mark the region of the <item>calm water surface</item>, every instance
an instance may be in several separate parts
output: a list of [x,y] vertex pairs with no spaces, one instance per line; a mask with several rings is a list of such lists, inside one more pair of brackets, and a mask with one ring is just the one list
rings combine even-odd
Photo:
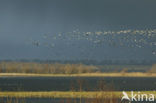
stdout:
[[92,91],[97,90],[99,90],[99,85],[100,81],[104,81],[107,84],[112,84],[116,90],[118,90],[123,91],[123,90],[127,91],[131,91],[131,90],[135,91],[156,90],[156,78],[152,77],[142,78],[144,77],[109,77],[0,77],[0,90],[3,91],[15,91],[19,90],[28,91],[68,91],[72,89],[78,89],[81,83],[82,87],[82,89],[87,91],[92,90]]

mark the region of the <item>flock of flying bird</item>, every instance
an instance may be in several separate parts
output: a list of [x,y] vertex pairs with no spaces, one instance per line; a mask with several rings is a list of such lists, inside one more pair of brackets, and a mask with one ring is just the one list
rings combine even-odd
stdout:
[[[78,29],[77,29],[70,32],[61,32],[57,34],[52,34],[48,33],[43,35],[43,37],[45,41],[44,43],[40,43],[42,42],[37,40],[32,40],[33,45],[38,46],[42,45],[46,46],[50,48],[54,48],[57,46],[56,44],[59,40],[69,42],[69,46],[72,42],[74,46],[74,42],[80,42],[84,41],[90,43],[93,47],[91,48],[95,48],[100,46],[102,47],[107,45],[107,46],[129,48],[133,48],[137,49],[148,48],[152,49],[151,53],[156,56],[156,29],[137,30],[127,29],[128,30],[108,31],[85,31],[81,31]],[[71,42],[68,41],[73,41]]]

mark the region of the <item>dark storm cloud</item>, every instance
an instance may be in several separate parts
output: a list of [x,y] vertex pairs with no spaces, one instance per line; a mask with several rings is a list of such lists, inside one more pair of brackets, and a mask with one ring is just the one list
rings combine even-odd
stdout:
[[[73,31],[76,27],[84,31],[91,31],[103,29],[109,30],[122,29],[130,29],[128,28],[137,29],[144,29],[149,28],[154,29],[156,21],[156,12],[155,14],[156,6],[156,0],[1,0],[0,3],[0,55],[1,59],[27,58],[56,59],[66,59],[66,58],[70,59],[85,58],[85,56],[80,53],[77,47],[72,46],[67,48],[66,46],[62,45],[65,41],[57,40],[59,46],[54,49],[48,49],[44,47],[35,47],[29,43],[29,39],[31,38],[42,41],[42,34],[50,32],[52,34],[60,32],[64,32]],[[93,51],[88,58],[94,59],[113,58],[117,58],[115,59],[122,58],[143,58],[154,59],[153,55],[148,53],[152,50],[148,49],[144,49],[138,50],[135,53],[134,50],[118,49],[120,48],[102,47],[97,48],[94,51],[88,44],[88,49],[85,50],[88,54],[91,49]],[[79,43],[80,46],[85,44]]]

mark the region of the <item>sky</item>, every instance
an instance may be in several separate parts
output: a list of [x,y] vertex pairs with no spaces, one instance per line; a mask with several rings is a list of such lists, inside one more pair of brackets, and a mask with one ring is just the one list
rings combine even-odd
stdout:
[[[156,60],[156,56],[150,51],[156,50],[155,47],[147,47],[139,49],[138,48],[120,47],[115,47],[107,45],[94,45],[84,40],[79,40],[71,39],[73,40],[55,39],[47,39],[60,33],[64,33],[73,32],[74,30],[78,30],[82,32],[87,32],[89,31],[94,32],[98,31],[119,30],[126,30],[130,29],[134,30],[138,29],[140,30],[151,29],[155,29],[156,25],[156,12],[155,14],[156,6],[156,0],[0,0],[0,60],[9,59],[13,60],[18,59],[40,59],[47,60],[45,59],[56,60],[69,60],[88,59],[103,60],[107,59],[120,60],[126,60],[135,59],[140,60],[144,59],[149,60]],[[53,43],[53,47],[51,48],[46,47],[44,43]],[[43,37],[46,33],[48,36],[46,39]]]

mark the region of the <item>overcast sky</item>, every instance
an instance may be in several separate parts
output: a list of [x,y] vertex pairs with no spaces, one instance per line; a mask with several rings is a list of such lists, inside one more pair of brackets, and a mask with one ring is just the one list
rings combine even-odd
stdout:
[[[46,47],[42,46],[35,46],[30,43],[30,39],[42,41],[43,34],[47,33],[52,34],[56,34],[60,32],[67,32],[72,31],[76,29],[80,29],[82,31],[112,30],[131,29],[156,29],[156,12],[155,14],[156,6],[156,0],[0,0],[0,59],[53,59],[51,60],[59,59],[63,60],[70,59],[95,59],[99,60],[108,59],[145,59],[150,60],[156,58],[156,57],[151,54],[152,48],[135,49],[131,48],[123,48],[104,46],[105,47],[100,46],[94,49],[89,44],[82,42],[77,43],[76,46],[68,46],[62,45],[69,41],[55,40],[56,47],[50,49]],[[79,47],[84,46],[82,47],[85,52],[81,52]],[[76,41],[70,41],[72,43]]]

